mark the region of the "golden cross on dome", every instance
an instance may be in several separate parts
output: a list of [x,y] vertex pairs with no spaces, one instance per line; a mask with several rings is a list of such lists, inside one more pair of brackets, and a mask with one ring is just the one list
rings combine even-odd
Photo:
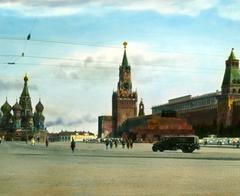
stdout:
[[125,41],[124,43],[123,41],[124,48],[125,50],[128,43]]

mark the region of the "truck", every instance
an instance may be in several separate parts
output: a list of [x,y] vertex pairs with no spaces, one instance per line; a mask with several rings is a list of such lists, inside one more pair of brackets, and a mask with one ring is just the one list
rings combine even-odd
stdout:
[[172,135],[168,135],[166,136],[161,136],[158,141],[153,144],[152,149],[155,152],[159,151],[162,152],[165,150],[177,150],[179,149],[183,151],[181,152],[187,153],[191,153],[196,149],[200,149],[199,140],[198,136],[194,135],[187,135],[181,136],[175,135],[177,136]]

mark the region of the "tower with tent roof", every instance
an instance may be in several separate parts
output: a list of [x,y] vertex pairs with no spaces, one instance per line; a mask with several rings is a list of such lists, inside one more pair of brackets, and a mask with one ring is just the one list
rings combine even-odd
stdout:
[[225,71],[221,88],[221,96],[219,96],[218,101],[218,113],[217,120],[219,128],[220,129],[231,126],[232,124],[236,124],[233,122],[234,114],[234,109],[238,101],[239,104],[240,98],[240,78],[239,61],[234,53],[234,48],[232,48],[231,52],[228,59],[226,60],[225,65],[226,63]]

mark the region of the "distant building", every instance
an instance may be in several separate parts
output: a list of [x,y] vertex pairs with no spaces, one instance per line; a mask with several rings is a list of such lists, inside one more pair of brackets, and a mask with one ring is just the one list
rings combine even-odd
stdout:
[[84,134],[78,133],[77,133],[70,135],[70,139],[72,139],[72,138],[76,141],[89,141],[97,139],[97,136],[95,134],[88,132],[86,133],[82,133]]
[[108,136],[112,133],[112,116],[99,116],[98,119],[98,138],[104,138]]
[[94,133],[82,131],[78,132],[77,131],[73,132],[64,131],[57,133],[50,133],[48,136],[49,141],[52,142],[59,142],[57,141],[66,142],[70,142],[72,139],[73,138],[75,142],[82,141],[88,141],[95,140],[97,137]]
[[216,127],[217,119],[218,96],[222,93],[218,92],[214,92],[216,93],[211,93],[199,96],[191,97],[193,96],[189,95],[169,100],[167,104],[165,104],[158,106],[152,107],[152,113],[155,114],[161,113],[162,111],[169,110],[175,111],[177,112],[177,116],[180,117],[187,119],[189,123],[195,126],[195,128],[198,126],[210,126],[215,125]]
[[216,92],[193,97],[189,95],[169,100],[167,104],[160,105],[152,107],[152,114],[157,114],[164,110],[175,110],[178,117],[185,118],[188,122],[192,124],[198,135],[216,134],[221,135],[240,135],[240,79],[239,60],[235,56],[233,49],[232,50],[229,57],[226,61],[226,66],[221,89],[221,92]]
[[130,138],[136,141],[143,142],[152,142],[159,139],[161,136],[168,135],[190,135],[194,134],[194,132],[191,125],[185,120],[180,118],[172,117],[163,117],[162,114],[156,114],[154,115],[150,115],[140,116],[132,118],[127,119],[122,125],[120,129],[124,138],[126,139]]
[[11,106],[6,99],[5,103],[2,105],[0,115],[0,131],[9,132],[25,130],[29,130],[34,131],[43,130],[45,129],[44,124],[45,118],[42,113],[43,113],[44,107],[41,102],[39,99],[39,101],[35,108],[35,112],[33,114],[31,99],[28,88],[28,79],[27,75],[25,75],[24,80],[24,85],[23,90],[21,94],[19,104],[17,100],[16,103],[12,106]]

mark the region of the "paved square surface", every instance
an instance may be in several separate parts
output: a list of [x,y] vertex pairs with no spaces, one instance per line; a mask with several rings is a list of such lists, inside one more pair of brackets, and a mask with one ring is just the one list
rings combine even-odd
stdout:
[[35,148],[22,142],[3,142],[0,146],[0,165],[1,169],[0,182],[0,195],[97,195],[158,195],[240,195],[240,149],[232,148],[202,148],[190,154],[179,151],[151,152],[151,144],[134,144],[134,149],[123,149],[120,147],[106,150],[104,144],[95,144],[77,143],[75,152],[71,153],[70,143],[50,143],[47,149],[44,144],[36,143]]

